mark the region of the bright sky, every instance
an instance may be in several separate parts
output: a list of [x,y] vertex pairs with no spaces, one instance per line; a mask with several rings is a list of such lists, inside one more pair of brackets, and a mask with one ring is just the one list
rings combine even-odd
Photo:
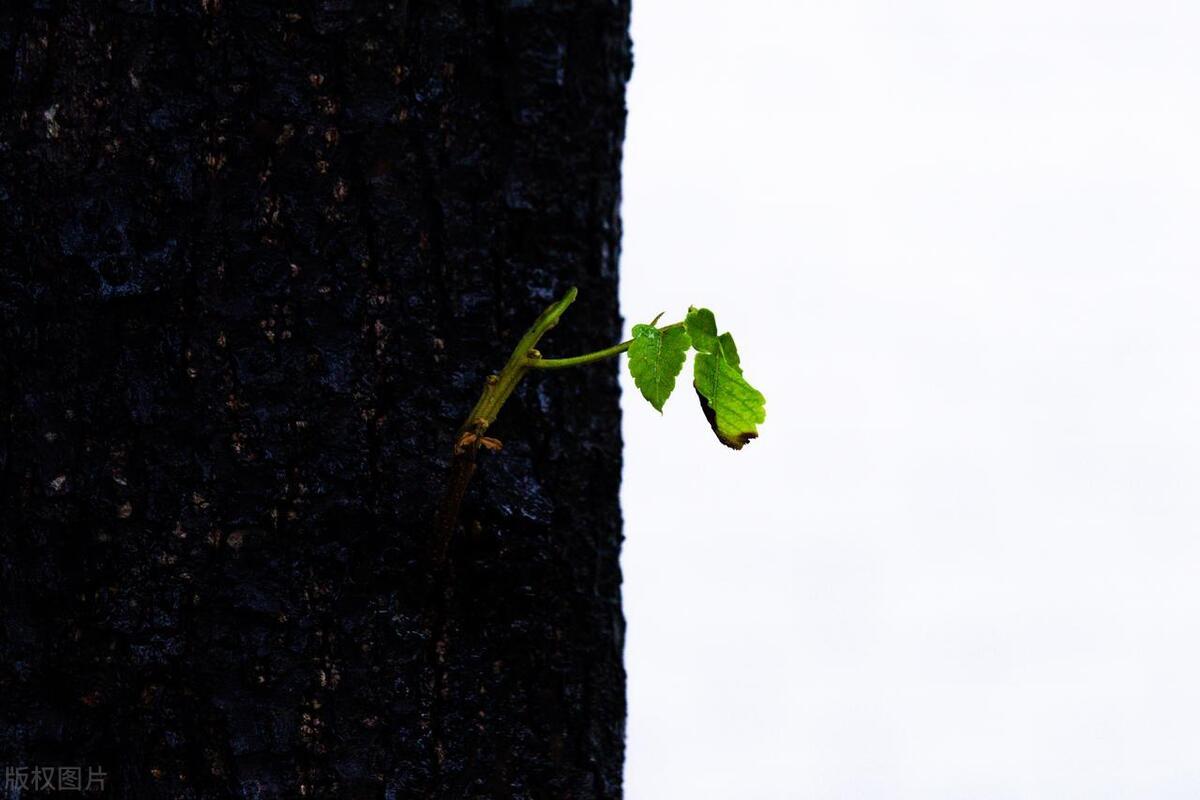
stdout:
[[625,595],[629,700],[628,800],[1200,798],[1200,210],[1200,4],[1159,0],[813,1],[637,0],[634,12],[635,63],[626,154],[622,301],[627,323],[680,317],[689,304],[708,305],[737,338],[747,376],[769,399],[762,437],[739,454],[722,448],[708,430],[687,380],[658,417],[625,377]]

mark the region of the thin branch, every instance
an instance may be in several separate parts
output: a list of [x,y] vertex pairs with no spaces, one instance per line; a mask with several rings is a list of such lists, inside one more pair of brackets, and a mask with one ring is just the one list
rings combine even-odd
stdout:
[[[570,367],[592,363],[616,356],[628,350],[633,343],[631,339],[605,349],[584,354],[578,356],[562,358],[530,358],[528,366],[535,369],[554,369]],[[662,331],[683,327],[685,323],[679,322],[658,329]]]

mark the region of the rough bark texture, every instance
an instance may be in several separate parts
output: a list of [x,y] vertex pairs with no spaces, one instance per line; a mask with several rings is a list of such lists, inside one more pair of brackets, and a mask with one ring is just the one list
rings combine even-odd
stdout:
[[102,765],[111,797],[619,798],[624,710],[618,555],[620,447],[615,363],[528,379],[490,432],[506,442],[502,455],[481,457],[432,625],[426,554],[455,428],[521,332],[551,298],[576,283],[582,296],[543,348],[561,356],[616,342],[619,167],[629,55],[626,0],[427,2],[125,0],[94,3],[11,1],[0,7],[0,537],[0,765]]

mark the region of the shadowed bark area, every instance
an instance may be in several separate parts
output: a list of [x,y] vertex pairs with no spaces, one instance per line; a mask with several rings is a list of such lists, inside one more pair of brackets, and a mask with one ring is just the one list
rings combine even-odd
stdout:
[[547,356],[597,349],[621,338],[616,296],[620,151],[630,53],[625,0],[388,3],[117,0],[102,4],[38,1],[0,7],[0,707],[0,765],[100,765],[114,798],[619,798],[625,699],[618,560],[620,448],[616,362],[527,379],[492,430],[506,449],[482,456],[440,586],[430,587],[427,552],[456,428],[524,329],[553,297],[578,284],[581,298],[542,345]]

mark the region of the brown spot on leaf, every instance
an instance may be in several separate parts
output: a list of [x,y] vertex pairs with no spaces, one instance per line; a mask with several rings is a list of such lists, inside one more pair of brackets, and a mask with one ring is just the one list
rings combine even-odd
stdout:
[[696,388],[696,393],[703,412],[710,426],[720,442],[731,449],[740,450],[751,440],[758,437],[756,432],[741,432],[733,436],[727,434],[719,430],[716,420],[716,415],[705,397]]

